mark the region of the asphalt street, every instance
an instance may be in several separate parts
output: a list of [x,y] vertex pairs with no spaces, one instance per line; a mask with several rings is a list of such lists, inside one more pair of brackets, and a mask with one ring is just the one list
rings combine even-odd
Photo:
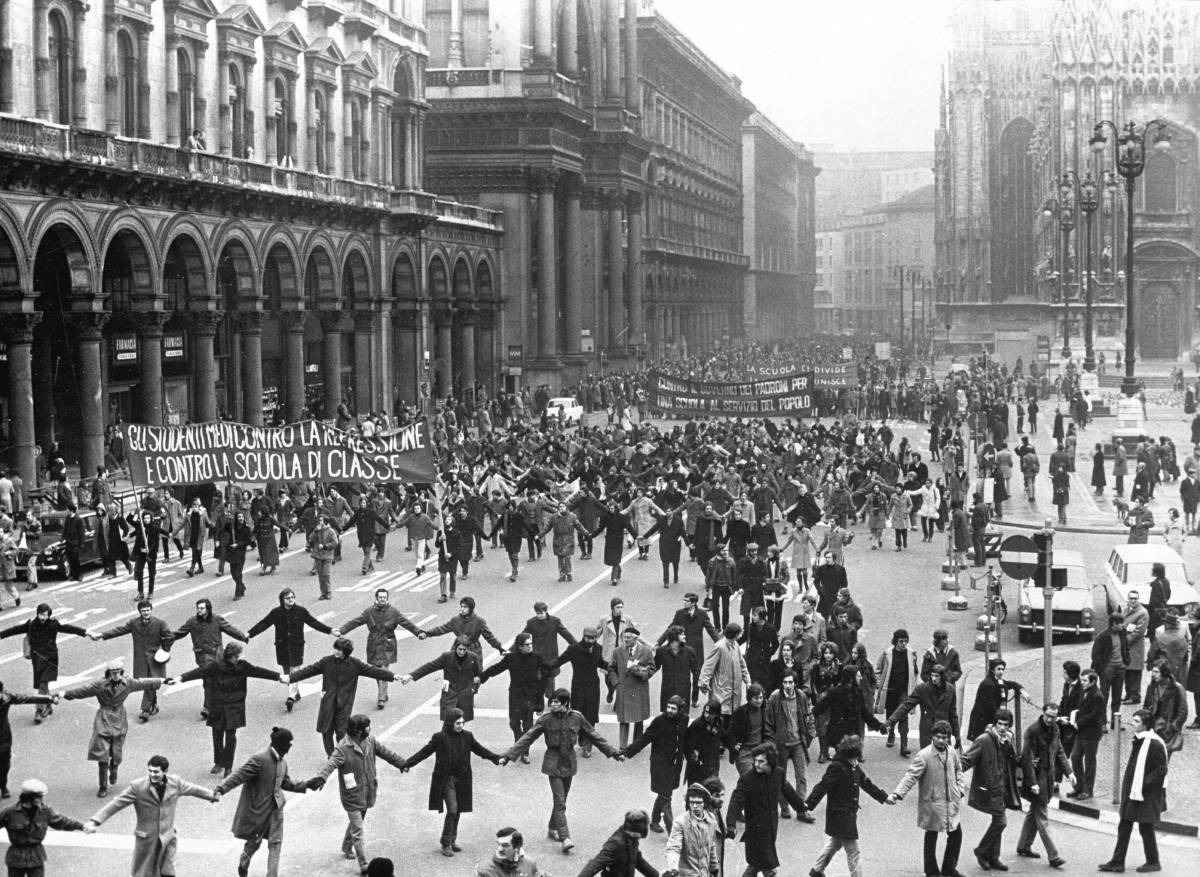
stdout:
[[[450,860],[439,852],[440,816],[425,810],[432,759],[405,775],[382,763],[380,801],[367,820],[367,854],[392,856],[408,874],[467,875],[478,860],[490,857],[495,828],[511,823],[525,832],[528,853],[552,875],[574,874],[617,826],[628,807],[650,808],[647,754],[621,765],[598,756],[582,761],[568,810],[578,850],[569,858],[544,836],[551,795],[538,767],[543,750],[538,742],[530,765],[476,765],[475,812],[463,816],[459,842],[465,850]],[[214,575],[211,561],[204,576],[189,579],[176,559],[160,570],[155,612],[175,627],[194,611],[193,600],[206,595],[233,624],[245,630],[275,605],[280,587],[295,586],[300,602],[333,627],[368,607],[376,587],[388,587],[393,603],[421,626],[432,627],[457,610],[455,603],[437,604],[437,573],[416,575],[402,533],[396,533],[375,573],[363,577],[348,539],[345,561],[334,567],[334,600],[317,602],[317,583],[302,552],[287,552],[278,573],[262,578],[250,567],[247,599],[233,604],[231,580]],[[607,613],[611,596],[623,596],[627,612],[648,636],[658,636],[685,591],[702,588],[698,567],[685,563],[680,584],[664,590],[654,548],[649,562],[638,562],[630,549],[623,583],[614,589],[600,560],[575,561],[575,582],[559,584],[553,556],[523,565],[517,583],[509,583],[502,551],[488,549],[457,593],[476,597],[480,613],[506,644],[523,627],[536,600],[546,600],[576,636]],[[870,551],[862,527],[847,556],[849,580],[867,618],[862,636],[873,658],[886,646],[894,627],[908,627],[915,646],[923,650],[934,627],[945,626],[967,662],[983,660],[971,647],[980,596],[970,593],[967,613],[947,612],[938,583],[944,542],[916,543],[906,552]],[[11,788],[33,775],[49,783],[49,804],[81,820],[97,810],[94,766],[84,760],[95,705],[64,701],[41,727],[32,723],[32,708],[13,707],[14,747]],[[159,752],[171,758],[171,770],[192,781],[212,786],[210,735],[199,716],[201,693],[198,683],[165,689],[162,712],[145,725],[137,723],[134,704],[121,779],[139,776],[149,755]],[[334,786],[290,799],[286,816],[282,874],[354,874],[338,850],[345,821]],[[308,778],[324,761],[315,725],[320,683],[304,683],[303,698],[290,715],[284,711],[284,686],[252,680],[248,727],[239,733],[238,760],[265,745],[272,725],[286,725],[298,734],[289,761],[293,777]],[[0,614],[0,625],[27,619],[38,601],[50,601],[58,618],[101,630],[132,615],[135,586],[127,577],[105,581],[93,570],[82,583],[46,582],[17,609]],[[236,801],[233,793],[216,805],[189,798],[179,806],[179,876],[234,873],[240,844],[228,833]],[[374,735],[407,756],[440,727],[436,705],[441,680],[431,677],[403,687],[395,683],[387,709],[376,711],[374,682],[360,685],[358,709],[372,717]],[[887,809],[865,799],[861,822],[866,872],[918,875],[921,870],[914,800]],[[50,874],[83,875],[127,873],[133,817],[122,813],[93,835],[50,833]],[[97,676],[106,660],[131,654],[128,639],[100,643],[64,636],[60,689]],[[1111,829],[1084,822],[1085,828],[1056,825],[1068,873],[1092,873],[1112,844]],[[485,745],[498,750],[511,742],[505,710],[507,680],[487,682],[479,696],[472,730]],[[820,827],[785,823],[781,829],[782,875],[806,874],[823,838]],[[876,735],[868,735],[866,771],[887,790],[899,780],[906,763]],[[396,673],[408,672],[450,646],[449,637],[419,641],[403,633]],[[27,690],[30,674],[15,638],[0,655],[0,677],[11,691]],[[1164,873],[1183,874],[1200,861],[1195,841],[1163,847]],[[1078,536],[1069,541],[1095,564],[1112,537]],[[274,669],[270,632],[251,642],[246,659]],[[1005,853],[1016,874],[1047,871],[1043,862],[1014,860],[1015,826],[1006,836]],[[964,873],[975,869],[968,851],[985,823],[977,813],[967,813]],[[332,639],[309,632],[307,660],[328,654]],[[175,675],[192,666],[191,650],[179,643],[170,667]],[[651,863],[661,868],[663,838],[653,834],[644,844]],[[603,708],[600,731],[615,744],[617,730],[610,708]],[[1015,669],[1016,678],[1038,687],[1041,672]],[[1004,647],[1016,654],[1015,630],[1006,630]],[[350,635],[362,655],[366,633],[361,629]],[[262,874],[266,865],[263,849],[250,873]],[[739,845],[729,844],[731,865],[741,862]],[[722,777],[731,788],[736,772],[725,764]],[[826,873],[847,874],[840,859]],[[814,782],[820,768],[811,765],[808,782]],[[652,680],[652,703],[657,703],[657,682]]]

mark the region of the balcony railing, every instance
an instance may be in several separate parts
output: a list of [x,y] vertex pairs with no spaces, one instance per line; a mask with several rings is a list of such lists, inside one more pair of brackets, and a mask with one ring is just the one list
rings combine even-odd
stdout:
[[281,194],[380,210],[437,214],[434,196],[424,193],[399,191],[376,183],[345,179],[166,145],[111,135],[105,132],[75,128],[37,120],[0,115],[0,153],[34,156],[51,160],[124,169],[144,175],[271,191]]
[[503,229],[503,212],[488,209],[473,205],[439,199],[436,199],[436,211],[440,219],[454,220],[487,227],[498,231]]

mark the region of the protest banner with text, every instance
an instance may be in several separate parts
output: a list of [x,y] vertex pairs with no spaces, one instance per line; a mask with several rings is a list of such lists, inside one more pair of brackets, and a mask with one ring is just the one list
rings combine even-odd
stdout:
[[673,414],[711,416],[814,416],[812,393],[812,377],[810,373],[793,374],[788,376],[743,382],[699,381],[672,377],[658,372],[651,372],[649,401],[653,408]]
[[379,436],[365,437],[342,431],[320,421],[306,421],[276,428],[256,427],[238,423],[216,422],[168,428],[129,423],[126,428],[126,443],[132,479],[139,486],[179,485],[221,481],[250,482],[305,480],[429,483],[437,481],[428,424],[421,421]]

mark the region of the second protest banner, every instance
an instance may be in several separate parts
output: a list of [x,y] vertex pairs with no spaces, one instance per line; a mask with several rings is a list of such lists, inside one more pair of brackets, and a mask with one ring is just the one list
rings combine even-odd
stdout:
[[700,381],[672,377],[653,370],[649,376],[649,401],[652,408],[679,415],[728,416],[814,416],[812,396],[812,376],[808,372],[744,382],[724,382]]

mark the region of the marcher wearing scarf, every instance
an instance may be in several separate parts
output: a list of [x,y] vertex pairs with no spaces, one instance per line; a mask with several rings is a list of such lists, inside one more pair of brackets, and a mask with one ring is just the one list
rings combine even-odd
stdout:
[[[1134,734],[1134,739],[1142,740],[1143,744],[1139,749],[1131,788],[1129,794],[1130,799],[1139,802],[1144,800],[1143,789],[1147,757],[1150,748],[1156,741],[1166,752],[1166,745],[1162,738],[1151,728]],[[1167,787],[1168,779],[1164,777],[1163,784],[1164,793]]]

